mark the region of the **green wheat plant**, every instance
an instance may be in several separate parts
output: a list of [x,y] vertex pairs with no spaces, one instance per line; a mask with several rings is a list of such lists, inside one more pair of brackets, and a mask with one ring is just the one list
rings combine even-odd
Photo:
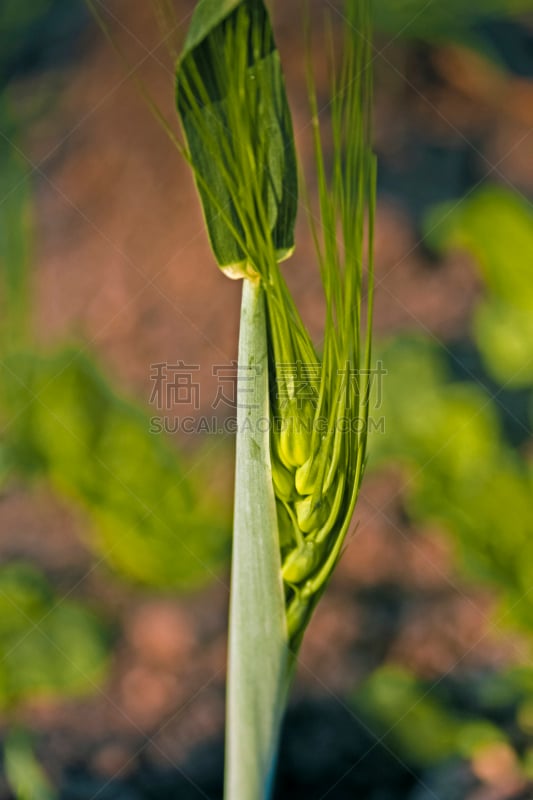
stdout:
[[[315,88],[310,47],[307,74],[318,193],[318,208],[304,195],[326,307],[321,348],[315,347],[286,284],[280,264],[294,252],[294,230],[298,204],[298,170],[291,115],[269,13],[263,0],[198,0],[176,67],[176,104],[184,136],[177,139],[142,85],[138,86],[191,168],[201,200],[207,231],[217,264],[229,278],[243,279],[238,361],[236,462],[228,658],[225,791],[226,800],[259,800],[271,796],[274,780],[278,735],[298,650],[313,611],[335,568],[349,529],[366,462],[370,376],[373,274],[372,261],[376,166],[371,150],[370,110],[372,93],[370,0],[345,0],[340,49],[330,19],[327,51],[330,79],[328,100],[322,110]],[[155,0],[166,40],[178,26],[170,1]]]
[[[341,64],[332,59],[329,104],[331,152],[326,155],[311,65],[308,69],[319,213],[308,212],[322,281],[326,310],[321,354],[316,351],[281,273],[280,262],[292,254],[297,203],[297,168],[292,126],[278,52],[265,5],[258,1],[216,3],[202,0],[196,8],[177,68],[176,96],[186,142],[185,154],[193,169],[215,258],[226,275],[243,279],[239,353],[239,377],[244,398],[251,370],[256,375],[254,403],[239,404],[229,642],[226,766],[226,797],[239,799],[268,797],[271,788],[279,728],[298,646],[315,606],[337,563],[351,520],[365,465],[369,388],[372,309],[372,237],[375,194],[375,162],[370,149],[371,74],[369,5],[363,0],[346,3]],[[369,257],[367,274],[363,274],[365,242]]]

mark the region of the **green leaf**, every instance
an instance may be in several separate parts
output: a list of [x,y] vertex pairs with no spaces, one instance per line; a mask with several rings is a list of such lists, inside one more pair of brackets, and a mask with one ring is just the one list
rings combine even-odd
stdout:
[[460,248],[471,254],[485,284],[487,296],[476,309],[473,324],[473,334],[487,367],[495,378],[503,384],[518,388],[533,384],[533,358],[531,348],[533,333],[533,283],[531,279],[531,265],[533,258],[533,215],[530,205],[516,193],[496,186],[488,186],[481,189],[459,203],[443,204],[431,210],[425,222],[429,243],[438,251],[445,252]]
[[288,256],[294,248],[294,228],[297,206],[297,169],[291,118],[286,96],[280,61],[267,11],[262,0],[227,1],[201,0],[196,8],[177,70],[176,101],[189,149],[189,156],[200,195],[211,244],[218,263],[232,278],[263,270],[272,256],[278,261]]
[[197,5],[189,27],[183,50],[182,59],[190,52],[194,50],[208,35],[242,4],[242,0],[200,0]]
[[381,735],[386,746],[409,763],[425,767],[438,764],[457,756],[470,758],[483,748],[497,742],[508,742],[506,734],[486,718],[467,711],[460,714],[450,705],[444,686],[428,686],[404,669],[396,666],[385,666],[375,671],[360,687],[355,694],[353,700],[356,711],[376,733]]
[[8,732],[4,747],[4,763],[6,779],[18,800],[54,800],[58,797],[51,785],[49,779],[38,762],[33,751],[31,738],[26,732],[20,729],[15,729]]
[[533,471],[504,438],[496,405],[482,388],[469,381],[452,381],[444,352],[429,339],[416,339],[402,336],[380,347],[378,354],[387,371],[384,387],[384,402],[379,411],[386,420],[387,435],[376,435],[372,443],[372,466],[399,460],[408,471],[410,490],[404,502],[410,517],[418,522],[431,521],[452,535],[462,562],[469,574],[497,588],[509,623],[531,631],[532,604],[528,589],[532,583],[533,563],[531,495]]
[[[15,345],[20,346],[27,336],[27,316],[29,305],[29,269],[32,245],[31,185],[28,179],[28,168],[16,151],[16,147],[4,141],[0,153],[0,190],[2,201],[0,209],[0,285],[2,300],[0,311],[0,335],[5,348]],[[0,97],[0,125],[11,133],[14,123],[8,111],[6,99]]]
[[188,589],[212,579],[228,558],[230,533],[229,514],[204,483],[196,483],[188,474],[190,467],[181,463],[179,453],[165,437],[151,434],[151,419],[145,410],[118,395],[90,356],[72,348],[63,348],[41,357],[30,353],[19,353],[3,360],[0,376],[0,418],[6,422],[4,468],[28,478],[37,473],[47,477],[56,491],[83,506],[93,524],[90,545],[116,570],[129,579],[158,587]]
[[480,303],[475,312],[473,323],[473,333],[486,366],[496,380],[510,388],[521,388],[533,385],[533,356],[531,344],[533,340],[533,303],[531,309],[518,308],[512,304],[491,300]]
[[0,573],[0,650],[3,654],[0,670],[0,707],[7,707],[31,697],[39,696],[76,695],[90,692],[101,679],[107,666],[108,636],[95,615],[78,603],[71,601],[59,602],[43,575],[27,564],[15,563],[3,567]]
[[373,14],[376,28],[401,36],[441,40],[460,38],[465,34],[469,34],[472,27],[486,19],[507,17],[528,11],[533,9],[533,0],[472,0],[467,5],[461,0],[449,0],[445,3],[428,3],[424,0],[372,0]]
[[[273,774],[278,734],[290,676],[284,592],[282,584],[276,508],[271,473],[269,431],[268,367],[264,292],[258,283],[245,280],[243,286],[239,352],[238,420],[235,491],[234,534],[231,583],[226,754],[226,798],[268,798],[268,787]],[[255,393],[249,393],[249,375],[254,375]]]

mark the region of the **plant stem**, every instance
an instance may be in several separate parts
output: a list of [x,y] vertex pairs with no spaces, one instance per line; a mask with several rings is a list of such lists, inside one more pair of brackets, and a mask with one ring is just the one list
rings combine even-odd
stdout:
[[260,282],[244,279],[241,311],[237,393],[237,432],[233,556],[232,561],[227,700],[225,800],[268,800],[273,780],[279,730],[285,702],[290,672],[275,498],[273,490],[270,457],[269,426],[270,421],[266,321],[264,291]]

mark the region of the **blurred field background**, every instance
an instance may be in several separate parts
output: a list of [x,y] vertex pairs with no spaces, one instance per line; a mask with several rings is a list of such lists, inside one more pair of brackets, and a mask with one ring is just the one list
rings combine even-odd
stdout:
[[[211,257],[189,171],[144,104],[131,76],[140,76],[170,120],[174,118],[171,62],[149,2],[117,0],[96,3],[130,67],[122,63],[80,0],[3,0],[0,10],[0,660],[1,799],[115,800],[222,797],[225,651],[232,494],[232,396],[240,287],[220,274]],[[370,463],[346,552],[308,631],[283,736],[276,798],[394,800],[526,800],[533,797],[533,217],[533,5],[530,0],[449,0],[375,0],[375,146],[380,162],[377,225],[376,359],[386,372],[376,394]],[[301,2],[275,3],[274,14],[304,170],[311,157]],[[320,338],[321,292],[303,212],[295,254],[284,271],[317,342]],[[341,4],[311,2],[317,69],[324,59],[319,36],[325,7],[339,25]],[[171,365],[185,383],[160,405],[159,365]],[[169,43],[182,39],[195,3],[176,0],[177,27]],[[198,433],[173,430],[185,415]],[[201,428],[203,418],[226,429],[217,434]],[[318,85],[327,116],[327,85]]]

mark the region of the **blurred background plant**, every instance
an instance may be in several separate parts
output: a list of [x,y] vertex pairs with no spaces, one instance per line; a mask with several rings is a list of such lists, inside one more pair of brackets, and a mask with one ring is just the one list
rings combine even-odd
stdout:
[[[32,177],[19,145],[26,127],[42,115],[45,92],[36,92],[32,103],[19,104],[9,82],[21,72],[39,70],[51,63],[56,69],[67,37],[76,35],[85,17],[84,5],[45,0],[39,3],[5,3],[0,12],[2,51],[0,64],[0,128],[3,142],[0,151],[0,242],[2,382],[0,392],[0,418],[3,428],[0,446],[0,483],[5,494],[14,486],[47,482],[57,494],[81,507],[92,523],[86,541],[98,557],[125,579],[161,589],[188,590],[213,578],[227,560],[230,510],[226,502],[223,507],[207,486],[194,485],[174,446],[151,434],[149,415],[139,404],[118,395],[83,342],[42,348],[34,334],[33,302],[34,238]],[[90,612],[85,601],[68,600],[69,590],[56,597],[44,574],[28,561],[9,560],[0,570],[0,705],[11,717],[23,702],[56,696],[65,698],[95,691],[105,678],[110,641],[105,622]],[[5,762],[6,777],[18,798],[54,797],[51,785],[34,758],[28,735],[16,730],[6,739]]]
[[[230,364],[236,350],[236,333],[227,322],[234,293],[210,267],[209,247],[193,237],[201,222],[191,216],[190,184],[79,2],[5,0],[0,10],[0,273],[1,279],[0,500],[0,700],[7,786],[0,781],[0,798],[51,794],[56,786],[65,798],[115,795],[126,798],[220,796],[226,582],[231,506],[225,477],[233,469],[228,441],[150,434],[149,365],[183,357],[187,363]],[[304,646],[295,702],[289,713],[281,755],[278,797],[320,796],[456,800],[527,798],[531,793],[533,733],[533,544],[531,432],[533,413],[533,250],[530,153],[533,63],[531,1],[513,0],[465,4],[376,1],[376,146],[380,159],[377,258],[377,356],[384,368],[382,405],[374,413],[386,426],[373,432],[359,527]],[[145,3],[101,3],[113,31],[173,114],[160,34],[148,21]],[[306,153],[303,57],[294,8],[276,3],[276,12],[301,151]],[[312,327],[316,304],[306,242],[302,240],[286,273]],[[215,394],[213,375],[203,369],[202,392]],[[195,4],[178,2],[179,22]]]
[[93,548],[126,576],[154,586],[186,588],[202,582],[227,559],[229,522],[228,508],[218,508],[216,499],[203,485],[201,499],[174,447],[150,433],[150,417],[139,405],[117,394],[85,345],[71,343],[44,351],[33,341],[30,292],[32,259],[31,191],[26,169],[14,146],[4,148],[4,168],[1,175],[3,197],[0,260],[3,282],[2,354],[3,382],[0,391],[0,408],[5,426],[2,442],[2,472],[4,481],[17,476],[24,480],[47,479],[59,493],[81,504],[94,522]]

